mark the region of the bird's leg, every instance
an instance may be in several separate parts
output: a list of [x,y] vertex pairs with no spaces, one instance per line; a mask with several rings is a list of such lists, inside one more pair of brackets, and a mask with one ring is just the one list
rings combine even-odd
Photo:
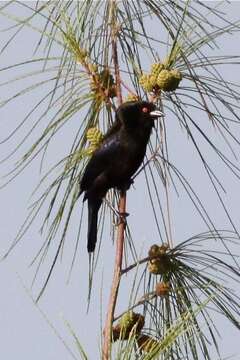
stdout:
[[115,225],[118,226],[121,224],[124,224],[125,227],[127,225],[127,221],[126,219],[129,215],[130,214],[126,212],[122,212],[116,211],[118,217],[117,221]]
[[126,219],[130,214],[126,212],[118,212],[117,210],[117,213],[120,219],[121,218]]
[[[130,178],[125,181],[124,184],[120,184],[122,185],[118,187],[118,189],[120,192],[120,196],[124,196],[125,193],[130,187],[134,182],[133,179]],[[125,226],[125,228],[127,223],[126,219],[129,215],[129,213],[125,212],[118,212],[117,210],[118,216],[118,220],[116,225],[118,226],[118,225],[123,223]]]

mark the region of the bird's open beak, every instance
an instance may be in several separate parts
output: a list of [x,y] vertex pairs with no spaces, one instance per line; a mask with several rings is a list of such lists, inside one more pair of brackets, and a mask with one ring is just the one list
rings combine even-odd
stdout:
[[160,117],[164,115],[162,111],[158,110],[153,110],[155,111],[151,111],[150,114],[151,117],[156,118]]

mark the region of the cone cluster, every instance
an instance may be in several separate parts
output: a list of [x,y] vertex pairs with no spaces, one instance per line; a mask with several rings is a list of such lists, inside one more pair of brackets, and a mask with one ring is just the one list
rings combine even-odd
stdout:
[[173,91],[177,89],[181,80],[182,80],[182,75],[180,71],[176,69],[168,69],[166,64],[160,63],[153,63],[151,67],[151,69],[150,73],[148,73],[144,74],[140,77],[139,82],[143,89],[147,92],[159,92],[160,90],[167,91]]
[[156,285],[155,291],[157,296],[159,296],[164,297],[169,295],[170,290],[170,286],[169,282],[168,282],[160,281],[162,282],[158,282]]
[[92,154],[100,145],[103,139],[103,135],[101,131],[97,128],[95,127],[91,127],[93,128],[89,128],[87,132],[86,137],[89,142],[89,146],[86,150],[86,155],[92,155]]
[[120,340],[128,340],[131,335],[135,335],[140,333],[144,325],[145,319],[144,321],[144,316],[138,313],[136,313],[131,310],[131,311],[126,312],[121,318],[117,324],[112,328],[113,337],[113,341]]
[[122,316],[117,325],[113,326],[112,331],[113,341],[122,340],[120,341],[129,340],[130,337],[134,336],[137,342],[140,351],[144,352],[149,353],[155,348],[159,345],[159,341],[148,335],[143,333],[142,332],[145,320],[143,315],[136,313],[135,314],[132,310],[127,312]]
[[156,274],[165,275],[171,271],[172,267],[171,259],[168,253],[169,247],[167,244],[165,244],[158,246],[157,244],[153,244],[149,250],[148,254],[150,259],[148,263],[148,271],[153,274]]

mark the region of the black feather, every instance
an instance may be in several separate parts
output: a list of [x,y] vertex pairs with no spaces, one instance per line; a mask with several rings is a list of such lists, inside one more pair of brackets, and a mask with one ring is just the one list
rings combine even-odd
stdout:
[[93,252],[95,248],[97,240],[97,230],[98,216],[98,212],[103,200],[98,199],[96,200],[90,200],[89,198],[88,203],[88,231],[87,244],[87,248],[88,252]]

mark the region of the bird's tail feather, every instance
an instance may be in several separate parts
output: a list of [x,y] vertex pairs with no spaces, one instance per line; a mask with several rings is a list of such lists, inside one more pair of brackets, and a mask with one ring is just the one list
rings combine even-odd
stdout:
[[97,240],[97,232],[98,216],[98,212],[101,205],[102,201],[101,199],[96,199],[92,200],[88,199],[88,235],[87,246],[88,252],[93,252],[95,249],[96,244]]

